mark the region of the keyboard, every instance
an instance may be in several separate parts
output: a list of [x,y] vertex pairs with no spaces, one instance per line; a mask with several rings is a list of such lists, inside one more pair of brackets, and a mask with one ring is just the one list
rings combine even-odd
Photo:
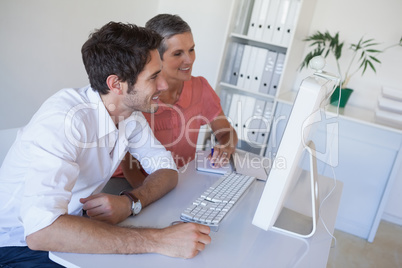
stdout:
[[225,216],[238,201],[242,195],[254,181],[255,177],[245,175],[234,172],[228,172],[220,177],[216,182],[190,204],[181,214],[180,219],[187,222],[194,222],[214,227],[218,227],[220,223]]

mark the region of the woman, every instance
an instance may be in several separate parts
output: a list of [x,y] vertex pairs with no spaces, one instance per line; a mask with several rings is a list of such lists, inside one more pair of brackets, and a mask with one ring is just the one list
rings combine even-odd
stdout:
[[[159,110],[153,114],[144,114],[157,139],[172,153],[178,168],[183,166],[194,159],[199,131],[202,125],[209,124],[218,142],[214,147],[214,152],[210,159],[213,164],[218,167],[228,162],[235,149],[238,140],[236,132],[231,126],[223,112],[220,103],[220,99],[204,77],[192,77],[192,67],[196,57],[195,52],[195,46],[191,30],[188,24],[177,15],[161,14],[151,19],[146,23],[145,27],[156,31],[163,37],[163,41],[158,50],[161,58],[163,67],[161,73],[168,83],[168,89],[159,95]],[[126,159],[120,163],[126,180],[134,187],[143,181],[133,181],[135,176],[144,178],[137,168],[138,164],[134,158]]]

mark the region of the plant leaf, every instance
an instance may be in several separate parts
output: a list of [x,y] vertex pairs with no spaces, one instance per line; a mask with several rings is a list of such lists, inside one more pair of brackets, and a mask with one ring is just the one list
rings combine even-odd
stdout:
[[378,63],[380,63],[382,62],[373,56],[369,56],[370,58]]
[[368,39],[364,41],[361,43],[363,44],[370,42],[375,40],[373,39]]
[[359,57],[359,62],[363,57],[364,59],[365,54],[364,50],[363,52],[362,50],[360,58]]
[[364,64],[364,68],[362,72],[362,76],[365,72],[367,67],[368,62],[367,64],[367,61],[363,61],[362,64]]
[[379,45],[379,43],[368,43],[370,44],[366,44],[364,47],[366,48],[367,47]]
[[379,50],[373,49],[370,49],[366,50],[367,52],[374,53],[378,53],[382,52]]
[[375,74],[376,72],[376,70],[374,66],[371,62],[372,61],[368,61],[367,59],[367,61],[371,68],[374,72]]

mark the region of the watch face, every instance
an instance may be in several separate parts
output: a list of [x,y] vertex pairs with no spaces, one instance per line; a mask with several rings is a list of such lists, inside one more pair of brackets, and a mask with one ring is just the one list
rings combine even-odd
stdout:
[[137,214],[141,211],[142,207],[141,203],[139,202],[141,201],[139,201],[135,203],[134,206],[133,210],[133,214]]

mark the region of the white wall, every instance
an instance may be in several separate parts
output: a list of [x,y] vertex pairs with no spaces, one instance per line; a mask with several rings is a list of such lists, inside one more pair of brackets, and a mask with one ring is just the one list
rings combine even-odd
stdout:
[[102,26],[111,20],[134,23],[143,27],[148,19],[161,12],[178,14],[189,23],[193,30],[196,43],[197,60],[194,69],[194,75],[203,75],[209,80],[211,84],[215,85],[222,51],[229,12],[228,6],[233,0],[214,1],[182,0],[116,0],[112,1],[102,0],[72,0],[66,1],[44,0],[0,0],[0,34],[1,38],[0,61],[0,78],[2,82],[0,86],[2,96],[0,100],[0,130],[22,126],[28,122],[32,115],[47,98],[58,90],[65,87],[82,87],[89,83],[81,58],[80,49],[91,31]]
[[233,0],[205,0],[201,1],[197,0],[161,0],[159,6],[158,13],[163,13],[178,14],[191,26],[196,47],[196,60],[193,69],[193,76],[204,76],[214,88],[217,83],[218,75],[225,42],[227,34],[228,23]]
[[[344,55],[341,63],[343,66],[350,61],[350,53],[347,54],[347,49],[351,43],[356,43],[363,36],[366,38],[374,38],[381,44],[379,48],[384,48],[392,44],[398,43],[402,35],[402,0],[317,0],[315,11],[310,30],[310,34],[318,30],[322,31],[329,30],[332,34],[339,31],[341,39],[345,41]],[[389,50],[385,53],[380,55],[379,58],[383,63],[377,67],[377,74],[368,69],[362,78],[360,72],[353,77],[348,86],[355,90],[351,97],[348,104],[373,110],[376,106],[376,102],[382,85],[388,85],[402,90],[402,47],[398,47]],[[327,60],[327,70],[336,73],[335,61]],[[303,71],[298,77],[295,87],[299,85],[299,81],[306,76],[307,71]],[[306,48],[305,55],[310,50]],[[345,72],[346,68],[345,66],[342,71]]]
[[84,1],[76,0],[63,1],[43,0],[1,0],[0,5],[0,34],[1,38],[0,61],[0,78],[2,82],[0,86],[2,96],[0,100],[0,130],[25,125],[44,100],[58,90],[64,87],[80,87],[89,83],[82,63],[80,50],[82,45],[87,39],[90,32],[95,28],[99,28],[111,20],[136,23],[143,25],[156,8],[159,1],[153,0],[142,1],[138,0],[120,0],[116,1],[96,0],[88,0]]
[[[83,1],[75,0],[64,1],[58,0],[0,0],[0,7],[0,88],[2,96],[0,100],[0,129],[19,127],[26,124],[45,99],[58,90],[64,87],[80,87],[89,83],[81,59],[80,50],[92,29],[100,27],[111,20],[135,23],[143,26],[147,20],[158,13],[171,13],[181,15],[192,27],[196,44],[197,59],[194,68],[194,75],[204,75],[212,86],[216,84],[219,67],[226,34],[228,18],[233,0],[120,0],[87,0]],[[340,31],[342,37],[348,42],[355,42],[363,35],[376,38],[386,45],[397,42],[402,35],[402,0],[318,0],[312,24],[311,31],[320,30]],[[373,108],[380,88],[384,84],[402,88],[402,48],[396,48],[383,55],[381,59],[383,63],[375,76],[370,72],[362,78],[356,76],[349,85],[356,90],[350,99],[351,104]],[[305,77],[305,73],[301,73],[298,79]]]

